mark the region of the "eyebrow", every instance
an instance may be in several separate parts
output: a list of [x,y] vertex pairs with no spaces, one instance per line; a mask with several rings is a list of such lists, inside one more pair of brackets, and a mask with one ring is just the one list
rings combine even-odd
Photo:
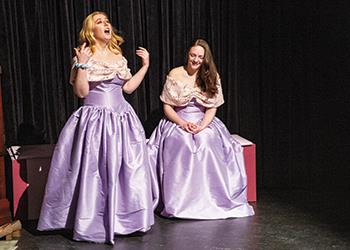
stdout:
[[189,52],[191,53],[188,54],[197,56],[201,57],[204,57],[204,55],[193,53]]
[[96,19],[95,22],[105,19],[108,21],[110,20],[108,18],[104,18],[100,17]]

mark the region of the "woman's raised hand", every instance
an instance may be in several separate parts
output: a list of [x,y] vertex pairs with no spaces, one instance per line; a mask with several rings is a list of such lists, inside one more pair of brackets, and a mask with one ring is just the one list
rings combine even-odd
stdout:
[[142,64],[143,66],[147,66],[148,68],[149,64],[149,53],[146,49],[142,47],[138,47],[138,49],[136,51],[136,55],[140,57],[142,60]]
[[74,50],[78,60],[78,63],[86,64],[88,61],[92,56],[92,52],[90,48],[91,47],[86,47],[86,43],[84,42],[81,47],[77,48],[74,48]]

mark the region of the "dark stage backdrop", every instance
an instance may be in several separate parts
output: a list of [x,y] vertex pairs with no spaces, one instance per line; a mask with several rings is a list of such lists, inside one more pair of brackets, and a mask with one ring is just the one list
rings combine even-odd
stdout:
[[[167,70],[183,63],[185,51],[192,40],[201,36],[210,43],[222,79],[225,103],[217,112],[232,133],[237,133],[257,144],[258,187],[271,187],[297,189],[325,190],[329,189],[349,192],[349,93],[349,46],[350,8],[346,1],[316,1],[210,0],[79,0],[0,0],[0,62],[3,67],[3,95],[7,146],[19,143],[55,143],[61,129],[69,116],[80,104],[74,96],[68,81],[71,60],[83,19],[87,14],[95,10],[105,11],[110,17],[112,24],[119,30],[126,41],[122,48],[133,72],[140,66],[134,52],[137,46],[145,46],[151,53],[151,67],[143,83],[136,92],[126,97],[137,111],[148,136],[162,115],[159,97]],[[23,139],[25,131],[36,131],[30,138]]]

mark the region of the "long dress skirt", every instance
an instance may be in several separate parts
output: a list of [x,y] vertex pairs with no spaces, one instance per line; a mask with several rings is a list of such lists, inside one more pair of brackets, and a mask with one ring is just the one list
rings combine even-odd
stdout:
[[[158,183],[159,193],[159,202],[158,209],[163,216],[190,219],[219,219],[250,216],[254,214],[254,209],[247,203],[247,181],[244,163],[242,147],[238,142],[234,140],[225,126],[216,116],[208,127],[197,134],[193,134],[186,132],[177,125],[165,118],[162,119],[150,138],[147,145],[149,150],[150,162],[154,174],[153,183]],[[205,109],[193,99],[186,107],[175,107],[177,114],[185,120],[199,123],[204,115]]]
[[72,114],[62,130],[54,152],[37,230],[69,229],[73,230],[73,239],[96,242],[114,243],[114,234],[129,234],[136,231],[148,231],[154,222],[150,173],[147,154],[145,134],[142,125],[132,107],[127,103],[122,94],[122,87],[123,81],[117,78],[103,82],[95,83],[84,101],[84,105]]

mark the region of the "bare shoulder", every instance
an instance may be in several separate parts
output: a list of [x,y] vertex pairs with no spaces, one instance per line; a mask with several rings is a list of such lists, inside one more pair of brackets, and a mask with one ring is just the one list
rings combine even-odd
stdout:
[[179,67],[174,68],[169,71],[168,75],[171,77],[177,78],[179,75],[183,75],[184,69],[184,67],[183,66],[179,66]]

